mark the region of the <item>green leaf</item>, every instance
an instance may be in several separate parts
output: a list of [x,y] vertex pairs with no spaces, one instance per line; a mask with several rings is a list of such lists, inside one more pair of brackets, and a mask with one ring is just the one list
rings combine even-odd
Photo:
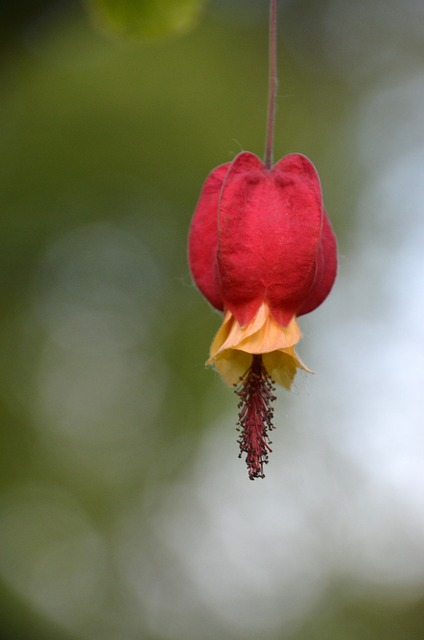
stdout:
[[140,40],[152,40],[181,33],[187,30],[194,24],[204,0],[87,0],[88,7],[96,23],[108,31],[125,38]]

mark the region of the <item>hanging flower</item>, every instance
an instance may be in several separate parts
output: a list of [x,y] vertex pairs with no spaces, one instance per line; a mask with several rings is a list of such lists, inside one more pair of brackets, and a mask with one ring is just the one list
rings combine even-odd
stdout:
[[263,467],[271,450],[268,432],[273,428],[274,383],[290,388],[298,368],[308,370],[298,357],[294,348],[302,335],[296,318],[315,309],[328,295],[335,279],[337,266],[336,241],[323,204],[319,177],[313,165],[305,156],[298,154],[287,155],[269,169],[254,153],[242,152],[230,163],[223,164],[212,171],[204,185],[191,224],[188,249],[189,262],[193,278],[201,292],[216,309],[224,312],[223,322],[211,346],[208,364],[214,366],[228,385],[235,386],[239,399],[240,456],[245,453],[250,478],[264,477]]
[[227,384],[234,386],[239,399],[240,457],[245,453],[250,480],[264,475],[264,468],[270,451],[269,431],[273,429],[273,408],[275,383],[289,389],[299,368],[308,371],[295,352],[295,346],[302,337],[297,318],[313,310],[322,303],[331,290],[337,272],[337,256],[336,241],[328,218],[324,209],[319,177],[312,163],[302,154],[290,154],[272,165],[277,77],[277,0],[270,0],[269,57],[269,92],[265,163],[252,153],[242,152],[233,161],[214,168],[205,182],[192,221],[189,236],[188,256],[193,279],[202,293],[215,308],[224,312],[223,323],[212,343],[207,364],[214,366]]

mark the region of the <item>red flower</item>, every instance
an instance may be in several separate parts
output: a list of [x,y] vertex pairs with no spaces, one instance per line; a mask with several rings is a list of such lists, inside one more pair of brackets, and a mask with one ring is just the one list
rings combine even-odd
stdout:
[[335,280],[337,265],[336,241],[323,204],[319,177],[312,163],[304,155],[292,154],[284,157],[269,170],[255,154],[243,151],[232,161],[214,169],[205,182],[192,220],[189,238],[189,262],[193,278],[199,289],[212,305],[225,313],[223,323],[212,344],[208,364],[214,365],[228,385],[237,385],[240,398],[239,424],[241,429],[240,443],[241,451],[246,453],[250,478],[263,477],[263,465],[270,450],[267,430],[272,428],[273,381],[289,389],[298,368],[306,369],[293,349],[302,336],[296,318],[313,310],[322,303],[329,293]]

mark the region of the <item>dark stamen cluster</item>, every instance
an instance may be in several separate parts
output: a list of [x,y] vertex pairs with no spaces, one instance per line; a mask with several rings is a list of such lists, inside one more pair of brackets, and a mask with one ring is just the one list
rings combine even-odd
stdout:
[[275,389],[272,380],[263,365],[261,355],[254,355],[251,366],[236,389],[236,393],[240,399],[238,406],[239,410],[239,418],[237,430],[241,432],[238,441],[240,448],[240,457],[246,452],[246,462],[250,479],[264,478],[263,466],[268,463],[268,455],[272,450],[268,432],[273,429],[273,413],[272,403],[276,398],[274,394]]

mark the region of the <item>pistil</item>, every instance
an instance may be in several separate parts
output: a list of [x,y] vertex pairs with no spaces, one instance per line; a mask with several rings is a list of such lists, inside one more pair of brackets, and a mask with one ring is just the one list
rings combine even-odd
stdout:
[[252,363],[236,390],[236,393],[240,399],[238,406],[239,410],[239,418],[237,430],[241,433],[238,441],[240,448],[240,458],[245,452],[249,478],[252,480],[256,478],[265,478],[264,465],[268,463],[268,455],[272,450],[269,432],[274,429],[273,420],[274,411],[272,405],[276,398],[274,394],[275,388],[272,380],[264,367],[261,355],[253,355]]

